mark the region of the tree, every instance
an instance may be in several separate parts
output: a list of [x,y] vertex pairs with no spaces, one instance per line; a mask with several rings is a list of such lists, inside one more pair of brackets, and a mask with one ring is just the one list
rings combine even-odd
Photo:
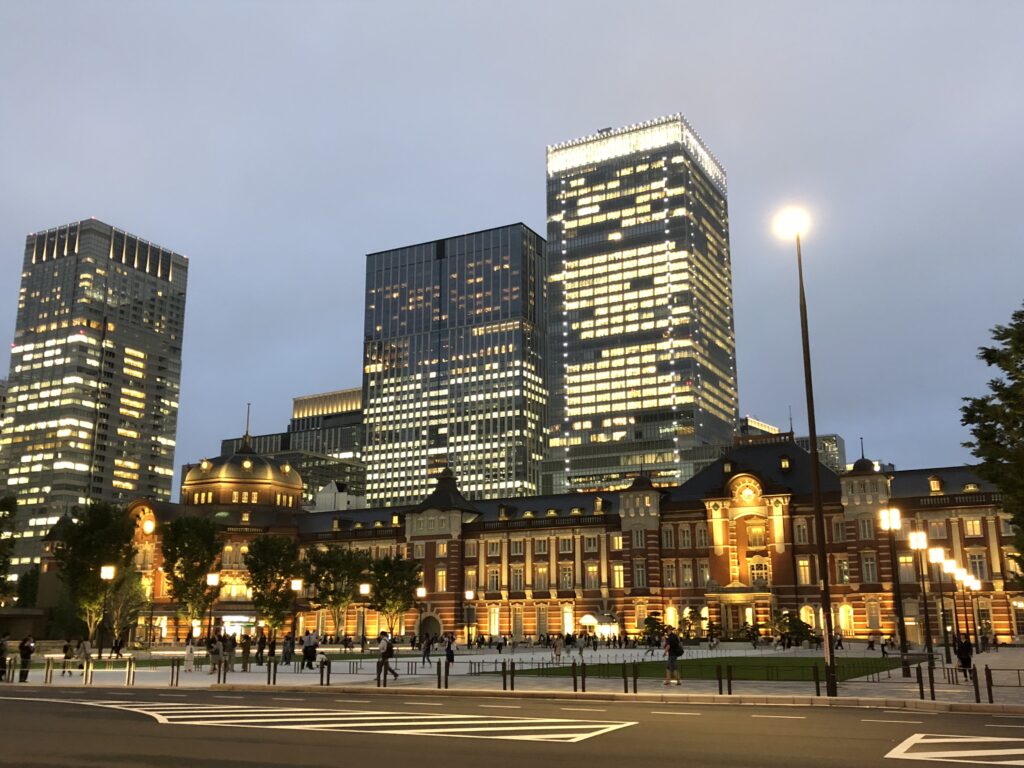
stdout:
[[323,550],[314,548],[307,551],[306,559],[303,565],[303,575],[308,585],[314,589],[315,595],[312,604],[314,608],[328,610],[333,620],[336,636],[340,637],[343,617],[349,606],[358,598],[359,586],[370,566],[370,557],[363,551],[331,547]]
[[413,607],[416,589],[420,584],[420,565],[416,562],[398,557],[383,557],[372,561],[369,570],[371,593],[368,605],[381,615],[389,632],[393,633],[401,616]]
[[1014,312],[1008,325],[998,325],[990,332],[995,345],[979,348],[978,357],[988,366],[995,369],[996,375],[988,381],[989,395],[965,399],[961,411],[963,425],[969,427],[973,440],[964,443],[979,461],[977,469],[980,476],[996,485],[1001,492],[1003,509],[1012,516],[1017,554],[1011,556],[1020,564],[1024,564],[1020,553],[1024,553],[1024,309]]
[[34,565],[30,569],[23,573],[16,583],[17,585],[17,606],[24,608],[35,607],[37,601],[40,573],[39,565]]
[[17,502],[16,497],[12,495],[5,495],[0,500],[0,604],[4,604],[17,588],[17,582],[8,581],[7,577],[10,573],[10,568],[15,542],[13,535]]
[[645,638],[650,642],[653,639],[662,638],[667,632],[667,626],[662,620],[660,611],[652,611],[645,617],[643,622]]
[[201,619],[216,598],[217,588],[208,586],[207,577],[216,567],[221,549],[215,524],[209,518],[195,517],[180,517],[163,526],[161,547],[170,595],[190,621]]
[[273,635],[283,624],[286,616],[290,611],[294,597],[291,588],[290,580],[298,575],[298,546],[291,538],[271,535],[257,538],[249,544],[249,550],[243,558],[248,571],[246,578],[252,590],[252,602],[258,614],[265,620]]
[[136,625],[139,612],[147,605],[147,598],[142,586],[141,577],[137,571],[131,570],[126,570],[116,578],[111,587],[107,602],[109,610],[110,627],[114,638],[122,637],[131,627]]
[[103,617],[106,599],[112,586],[101,578],[101,567],[111,565],[119,575],[132,567],[135,552],[133,544],[134,523],[125,510],[107,503],[93,503],[82,512],[80,518],[66,528],[63,541],[56,549],[55,556],[60,569],[60,577],[66,588],[70,599],[87,627],[89,638],[93,639]]

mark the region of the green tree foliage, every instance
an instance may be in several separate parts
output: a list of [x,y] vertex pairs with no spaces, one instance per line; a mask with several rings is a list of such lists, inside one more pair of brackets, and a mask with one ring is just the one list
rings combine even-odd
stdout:
[[60,574],[72,603],[87,626],[89,637],[93,638],[103,617],[105,600],[112,586],[101,579],[101,566],[114,565],[119,575],[132,568],[135,551],[133,545],[134,523],[124,509],[107,503],[94,503],[84,510],[74,524],[67,528],[63,542],[56,549],[55,556],[59,566]]
[[660,638],[667,633],[667,626],[662,620],[660,611],[651,611],[644,619],[643,625],[645,638]]
[[17,506],[16,497],[12,495],[7,495],[0,498],[0,604],[6,603],[8,598],[15,592],[17,583],[8,581],[6,577],[10,573],[11,559],[13,554],[15,541],[13,535]]
[[170,595],[185,616],[190,620],[201,619],[216,597],[217,588],[208,586],[207,577],[217,566],[221,548],[215,524],[209,518],[193,517],[180,517],[163,526],[161,547]]
[[35,565],[22,575],[17,582],[17,605],[23,608],[36,607],[39,584],[40,569],[38,565]]
[[[998,487],[1003,497],[1003,509],[1011,514],[1015,528],[1015,543],[1018,553],[1024,553],[1024,309],[1014,312],[1008,325],[998,325],[990,332],[995,345],[980,348],[977,356],[996,372],[988,383],[989,395],[965,399],[961,411],[963,425],[969,427],[973,440],[964,443],[979,461],[978,474]],[[1018,563],[1022,562],[1021,555],[1014,555]]]
[[107,600],[109,624],[113,638],[125,636],[128,630],[136,625],[139,613],[148,603],[142,584],[141,577],[137,571],[125,569],[113,583]]
[[369,570],[371,589],[369,606],[380,614],[389,632],[393,633],[401,616],[413,607],[416,589],[421,584],[420,575],[421,568],[418,563],[398,557],[383,557],[372,561]]
[[246,578],[252,590],[252,602],[257,612],[266,622],[273,634],[282,626],[292,606],[294,598],[290,582],[292,578],[299,576],[298,545],[290,538],[279,536],[265,536],[256,539],[250,543],[249,550],[243,558],[248,571]]
[[314,608],[328,610],[333,619],[336,635],[340,635],[343,617],[348,608],[359,596],[359,585],[365,578],[370,565],[370,557],[363,551],[331,547],[322,550],[314,548],[307,551],[306,558],[303,564],[303,576],[308,586],[313,587],[315,594],[312,604]]

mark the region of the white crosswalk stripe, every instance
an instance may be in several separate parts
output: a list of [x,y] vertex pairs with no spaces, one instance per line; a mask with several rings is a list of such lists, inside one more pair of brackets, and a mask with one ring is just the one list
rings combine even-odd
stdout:
[[241,705],[223,703],[145,702],[114,700],[54,700],[148,715],[163,724],[296,730],[349,732],[574,743],[636,724],[636,722],[445,713],[434,710],[429,712],[334,709],[318,707]]
[[937,762],[949,762],[979,765],[1024,766],[1024,739],[1008,737],[938,734],[917,733],[906,739],[884,756],[890,759],[915,760]]

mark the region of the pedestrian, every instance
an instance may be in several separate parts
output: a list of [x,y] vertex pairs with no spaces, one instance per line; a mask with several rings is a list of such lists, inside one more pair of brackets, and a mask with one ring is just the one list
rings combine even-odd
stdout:
[[683,653],[683,647],[680,638],[672,627],[668,627],[668,631],[664,643],[664,652],[666,656],[666,668],[664,685],[668,687],[673,681],[676,686],[680,685],[678,669],[678,659]]
[[0,681],[6,681],[8,672],[7,664],[9,649],[9,633],[5,632],[0,638]]
[[267,661],[269,665],[275,662],[277,642],[276,635],[274,633],[267,644]]
[[421,666],[426,665],[431,663],[430,655],[433,645],[433,637],[424,634],[421,644],[422,649],[421,662]]
[[264,654],[267,644],[267,638],[265,633],[261,628],[257,641],[257,646],[256,661],[257,665],[262,666],[264,662]]
[[65,639],[62,649],[62,657],[63,655],[61,676],[71,676],[71,669],[76,650],[69,637]]
[[82,671],[83,676],[92,662],[92,645],[87,637],[79,640],[77,647],[77,654],[79,661],[79,667]]
[[319,643],[319,639],[317,635],[307,630],[303,643],[304,668],[313,670]]
[[292,636],[289,632],[284,638],[282,648],[282,663],[286,666],[291,664],[294,653],[294,648],[295,644]]
[[396,681],[399,676],[398,672],[391,667],[390,661],[394,656],[394,644],[387,632],[381,631],[379,636],[378,649],[379,656],[377,664],[377,679],[378,685],[381,681],[381,676],[390,673]]
[[190,635],[186,641],[184,661],[184,671],[187,673],[195,671],[195,649],[192,636]]
[[447,665],[451,665],[455,661],[454,648],[454,635],[449,633],[446,637],[445,644],[445,659]]
[[240,645],[242,658],[242,672],[249,672],[252,641],[251,636],[246,632],[242,634]]
[[969,678],[972,665],[973,647],[969,638],[970,637],[966,637],[956,645],[956,655],[965,678]]
[[834,633],[835,644],[834,647],[837,650],[844,650],[843,641],[843,635],[841,630],[837,629]]
[[562,650],[564,642],[561,635],[556,635],[552,643],[552,652],[554,663],[560,663]]
[[28,681],[29,671],[32,656],[35,649],[35,642],[32,635],[27,635],[19,644],[20,667],[19,682],[23,683]]
[[235,671],[235,661],[237,645],[237,635],[232,634],[225,638],[225,650],[227,669],[230,673]]
[[209,667],[208,674],[213,675],[221,662],[224,648],[219,632],[213,636],[210,640],[207,647],[209,662]]

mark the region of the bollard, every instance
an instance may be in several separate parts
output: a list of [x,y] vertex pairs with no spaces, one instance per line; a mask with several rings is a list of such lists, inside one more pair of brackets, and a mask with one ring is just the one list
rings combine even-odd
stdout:
[[378,687],[387,687],[388,669],[386,660],[378,661]]
[[52,683],[52,670],[53,666],[52,659],[45,659],[44,672],[44,684]]
[[935,692],[935,686],[934,665],[929,665],[927,672],[930,696],[931,701],[936,701]]
[[513,691],[515,690],[515,662],[513,659],[510,663],[510,690]]
[[723,681],[722,668],[719,663],[716,667],[716,676],[718,687],[718,694],[723,696]]
[[444,689],[448,689],[449,685],[449,674],[451,662],[446,660],[444,670]]
[[175,683],[176,659],[172,657],[171,661],[170,666],[169,687],[174,687]]
[[277,677],[278,673],[278,663],[275,658],[273,661],[273,671],[272,684],[276,686]]
[[816,697],[821,697],[820,670],[816,663],[812,667],[813,681],[814,679],[816,694],[815,692]]
[[925,698],[923,677],[922,668],[920,664],[916,664],[916,675],[919,691],[919,697],[922,701]]
[[501,663],[502,689],[504,691],[508,690],[507,679],[507,663],[503,660]]
[[573,692],[578,692],[577,668],[577,664],[575,660],[572,663],[572,669],[571,667],[572,674],[573,688]]
[[624,693],[629,693],[628,684],[627,666],[625,660],[622,663],[622,676],[624,688]]
[[635,695],[638,691],[639,663],[640,662],[634,661],[632,666],[633,680],[633,692]]
[[988,703],[994,703],[993,688],[993,680],[992,671],[987,664],[985,667],[985,674],[986,688]]
[[977,668],[972,666],[970,673],[974,689],[975,695],[975,703],[981,703],[981,699],[979,685],[979,681],[977,672]]
[[126,664],[125,675],[125,681],[124,683],[126,687],[131,686],[131,658],[129,658]]
[[267,684],[268,686],[272,685],[271,679],[272,677],[272,660],[268,660],[266,672],[267,672]]
[[733,690],[733,669],[731,665],[726,665],[727,685],[727,694],[732,696]]
[[442,663],[439,659],[437,662],[437,688],[440,689],[442,688]]
[[581,661],[581,688],[582,692],[586,693],[586,663]]

